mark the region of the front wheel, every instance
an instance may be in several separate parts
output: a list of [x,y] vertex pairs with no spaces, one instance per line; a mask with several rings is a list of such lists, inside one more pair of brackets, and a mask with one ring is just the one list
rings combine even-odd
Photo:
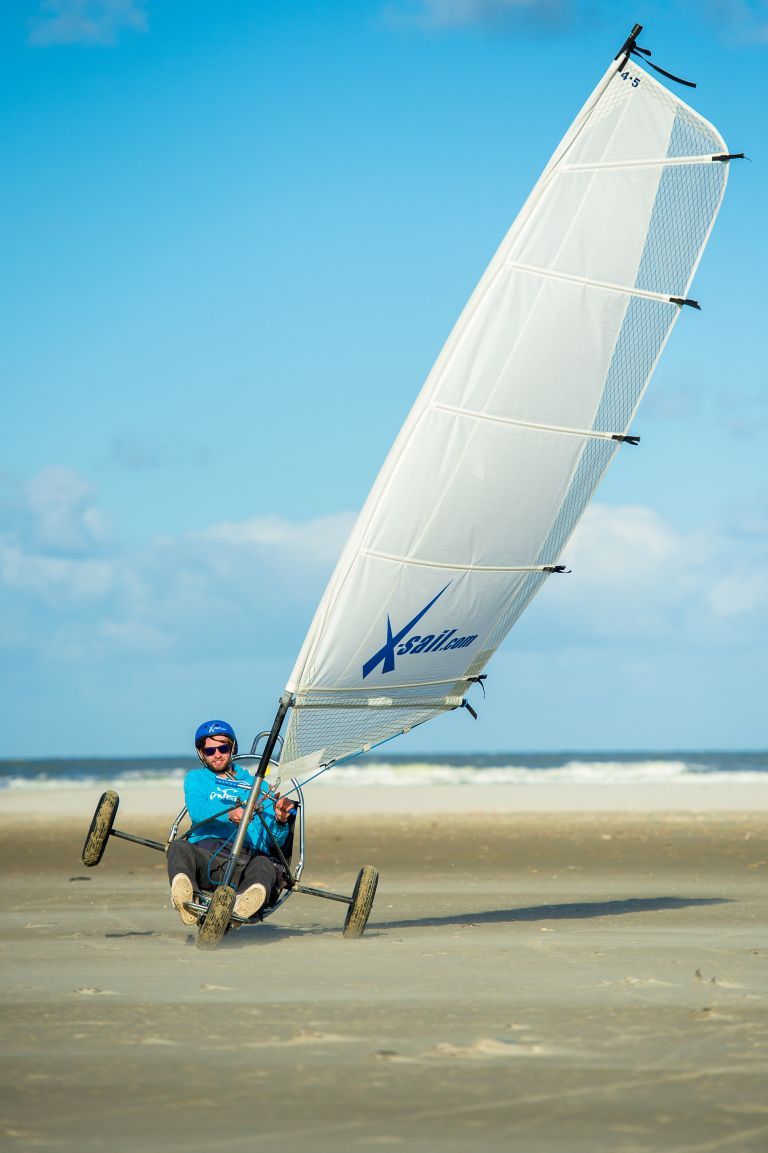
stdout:
[[343,937],[349,939],[361,937],[365,929],[373,904],[379,877],[378,871],[372,866],[368,865],[362,868],[358,876],[353,893],[352,900],[345,921],[343,931]]
[[82,862],[87,867],[93,867],[99,864],[104,853],[108,838],[113,827],[119,804],[119,796],[114,790],[108,790],[102,794],[98,803],[86,837],[82,852]]
[[219,885],[214,891],[211,897],[207,912],[199,928],[196,944],[198,948],[210,950],[218,946],[226,933],[232,914],[236,896],[235,890],[230,885]]

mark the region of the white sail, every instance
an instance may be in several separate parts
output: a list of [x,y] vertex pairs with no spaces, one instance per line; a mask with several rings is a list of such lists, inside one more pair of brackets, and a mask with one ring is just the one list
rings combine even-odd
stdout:
[[327,587],[286,689],[293,697],[283,761],[321,750],[324,764],[356,754],[462,703],[467,686],[482,670],[515,621],[559,562],[564,546],[628,429],[655,365],[681,309],[722,198],[727,177],[726,145],[716,130],[633,62],[612,64],[555,152],[453,329],[379,474]]

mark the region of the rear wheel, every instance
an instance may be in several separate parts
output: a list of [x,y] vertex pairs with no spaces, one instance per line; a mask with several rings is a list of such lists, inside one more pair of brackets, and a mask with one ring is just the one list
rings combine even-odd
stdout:
[[373,904],[379,877],[378,871],[372,866],[368,865],[362,868],[358,876],[353,893],[352,900],[344,924],[343,937],[348,939],[361,937],[365,929]]
[[207,911],[199,929],[196,944],[199,949],[215,949],[220,943],[228,928],[232,914],[236,896],[235,890],[228,885],[220,885],[213,891]]
[[114,790],[108,790],[102,794],[97,806],[86,837],[82,852],[82,862],[87,867],[92,867],[98,865],[102,858],[108,838],[114,823],[119,803],[119,796]]

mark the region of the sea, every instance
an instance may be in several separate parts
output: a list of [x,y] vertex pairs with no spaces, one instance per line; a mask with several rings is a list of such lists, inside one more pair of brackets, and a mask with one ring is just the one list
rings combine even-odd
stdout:
[[[318,778],[317,787],[365,788],[372,785],[396,788],[414,785],[467,787],[480,785],[593,784],[671,783],[705,779],[714,782],[765,783],[768,779],[768,751],[653,751],[591,752],[567,750],[553,753],[522,752],[463,754],[370,755],[335,767]],[[180,783],[186,773],[200,763],[193,757],[8,759],[0,761],[0,790],[34,786],[43,790],[95,786],[139,785],[148,789]],[[272,770],[271,777],[279,776],[279,769]]]

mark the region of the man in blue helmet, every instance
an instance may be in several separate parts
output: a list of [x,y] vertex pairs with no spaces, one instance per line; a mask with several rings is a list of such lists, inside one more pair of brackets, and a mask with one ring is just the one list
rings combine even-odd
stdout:
[[[231,760],[239,748],[233,727],[223,720],[212,720],[201,725],[195,733],[195,747],[203,767],[187,774],[184,784],[185,799],[190,819],[195,827],[188,838],[171,842],[167,854],[172,901],[185,925],[195,925],[196,915],[185,908],[185,902],[192,902],[194,890],[212,890],[220,881],[229,858],[229,849],[244,815],[244,808],[254,777]],[[238,891],[233,912],[247,919],[276,899],[280,886],[280,867],[270,856],[273,846],[261,820],[256,815],[249,826],[231,881]],[[261,816],[278,845],[284,845],[290,833],[290,819],[294,806],[287,798],[273,799],[262,781]]]

